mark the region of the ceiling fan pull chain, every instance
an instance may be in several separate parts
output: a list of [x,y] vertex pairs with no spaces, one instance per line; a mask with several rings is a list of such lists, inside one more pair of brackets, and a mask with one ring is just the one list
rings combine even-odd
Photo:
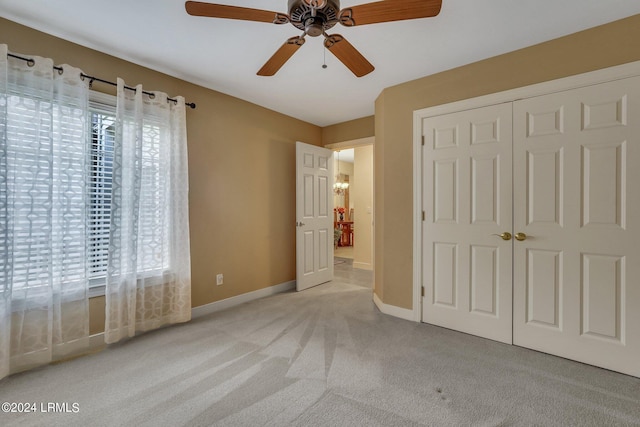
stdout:
[[323,50],[322,48],[323,54],[323,63],[322,68],[325,69],[327,68],[326,61],[326,49],[324,47],[324,43],[323,45]]

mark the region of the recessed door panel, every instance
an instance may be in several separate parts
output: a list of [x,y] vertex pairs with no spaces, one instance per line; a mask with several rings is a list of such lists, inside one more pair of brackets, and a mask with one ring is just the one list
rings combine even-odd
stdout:
[[499,131],[500,129],[499,124],[499,118],[485,122],[471,122],[471,144],[477,144],[492,143],[499,142]]
[[564,106],[560,105],[555,108],[551,108],[551,109],[543,107],[534,111],[528,111],[526,114],[526,134],[529,138],[534,137],[545,136],[563,133],[564,125]]
[[331,234],[328,229],[324,228],[318,230],[319,249],[319,253],[318,270],[323,271],[328,269],[331,261],[329,257],[330,251],[328,247]]
[[471,245],[471,252],[470,297],[471,295],[470,306],[471,312],[482,315],[497,316],[499,280],[498,274],[499,270],[498,261],[498,247],[494,247]]
[[458,190],[457,184],[458,180],[457,159],[446,159],[434,161],[434,177],[433,181],[434,189],[433,193],[434,195],[433,207],[434,207],[433,217],[437,223],[453,223],[457,222]]
[[303,208],[303,212],[302,216],[306,219],[313,217],[315,209],[315,195],[314,176],[306,173],[303,177],[303,192],[302,196]]
[[626,299],[624,294],[626,289],[624,258],[615,256],[606,256],[595,254],[582,254],[582,275],[581,279],[582,307],[582,319],[581,330],[582,334],[590,337],[624,343],[622,332],[625,328],[622,312],[623,303]]
[[306,231],[303,233],[304,257],[304,267],[303,271],[304,275],[308,275],[313,273],[315,268],[314,258],[315,252],[315,233],[312,231]]
[[561,309],[560,299],[562,294],[562,255],[560,251],[529,249],[527,253],[526,276],[526,320],[528,324],[560,329]]
[[433,278],[433,304],[455,307],[456,303],[457,275],[458,266],[457,265],[457,245],[449,243],[434,243]]
[[625,228],[626,196],[626,167],[627,157],[626,142],[586,145],[582,147],[581,165],[582,169],[582,226],[609,226]]
[[589,130],[608,127],[623,126],[627,124],[627,95],[623,95],[618,98],[600,99],[593,103],[582,103],[582,130]]
[[487,157],[471,158],[471,184],[472,188],[471,195],[471,222],[474,224],[480,224],[499,225],[499,208],[500,204],[499,165],[499,158],[496,156]]
[[457,126],[446,128],[439,128],[433,129],[433,149],[439,149],[456,147],[458,144],[458,131]]
[[562,226],[563,186],[563,148],[559,149],[527,151],[526,176],[527,225],[538,224]]
[[318,217],[323,218],[328,218],[330,210],[330,203],[329,196],[331,193],[329,180],[329,176],[321,176],[317,178],[318,180],[318,197],[319,201],[318,210]]

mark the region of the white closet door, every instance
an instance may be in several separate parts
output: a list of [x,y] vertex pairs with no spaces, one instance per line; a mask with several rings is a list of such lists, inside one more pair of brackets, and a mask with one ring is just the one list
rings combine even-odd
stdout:
[[423,286],[425,290],[423,301],[423,321],[429,323],[508,343],[512,343],[512,240],[503,240],[499,235],[512,230],[512,188],[511,184],[512,112],[510,103],[423,119],[422,126],[424,139],[423,158],[423,201],[426,218],[423,224]]
[[526,240],[514,241],[514,344],[546,352],[640,377],[640,198],[637,186],[640,182],[640,78],[633,78],[514,102],[514,233],[526,233]]

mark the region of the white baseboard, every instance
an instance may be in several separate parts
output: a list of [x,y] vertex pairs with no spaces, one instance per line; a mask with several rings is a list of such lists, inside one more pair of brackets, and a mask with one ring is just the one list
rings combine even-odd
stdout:
[[192,319],[213,313],[251,301],[295,289],[296,285],[296,280],[291,281],[250,292],[211,303],[205,305],[192,308]]
[[[254,300],[279,293],[295,289],[297,281],[293,280],[288,282],[283,283],[266,288],[247,293],[208,304],[192,308],[192,318],[199,317]],[[90,335],[89,340],[89,348],[94,349],[106,346],[104,339],[104,331],[96,334]]]
[[382,313],[403,319],[411,321],[415,321],[415,318],[413,310],[403,308],[383,303],[374,291],[373,295],[373,299],[374,303],[377,307]]
[[373,270],[373,266],[371,263],[355,262],[354,260],[353,264],[353,268],[367,270]]
[[89,345],[91,349],[100,348],[98,347],[106,346],[104,336],[104,332],[102,332],[89,336]]

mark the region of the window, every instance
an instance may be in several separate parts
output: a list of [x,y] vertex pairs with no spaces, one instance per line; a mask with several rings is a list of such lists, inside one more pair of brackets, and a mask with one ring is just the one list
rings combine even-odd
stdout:
[[[90,105],[91,123],[90,142],[90,175],[89,190],[90,194],[88,246],[90,287],[99,290],[105,285],[109,252],[109,235],[111,218],[112,188],[114,165],[114,142],[116,137],[115,118],[116,114],[113,97],[93,92]],[[141,187],[138,213],[138,249],[137,272],[140,277],[160,275],[169,269],[169,249],[165,240],[168,235],[169,219],[169,210],[162,204],[166,197],[160,191],[168,191],[168,182],[167,173],[162,173],[161,154],[161,142],[168,131],[159,119],[149,116],[144,121],[142,133]]]
[[90,287],[104,285],[108,260],[110,214],[111,207],[115,130],[114,124],[115,120],[115,111],[109,111],[108,106],[100,106],[92,103],[90,110],[91,118],[90,150],[89,213],[88,254]]
[[[68,114],[64,106],[53,106],[35,96],[9,95],[7,99],[7,133],[10,140],[21,142],[9,146],[5,154],[15,163],[28,167],[15,169],[9,183],[9,190],[18,195],[17,202],[10,208],[20,211],[13,226],[17,233],[30,233],[41,246],[53,238],[52,245],[58,245],[49,225],[51,209],[73,209],[76,235],[59,239],[65,245],[64,280],[80,280],[84,275],[85,256],[88,263],[87,272],[92,296],[103,294],[108,265],[114,165],[114,144],[116,136],[115,117],[115,97],[92,91],[88,118],[86,122],[76,114]],[[162,276],[169,268],[169,250],[167,242],[169,223],[169,211],[163,203],[167,198],[169,180],[165,165],[161,164],[161,143],[169,131],[159,118],[145,117],[142,134],[142,160],[140,164],[141,190],[139,200],[137,273],[139,277]],[[45,273],[56,250],[34,248],[34,239],[20,241],[10,249],[13,257],[24,269],[13,269],[13,291],[47,286]],[[38,183],[49,179],[51,173],[67,181],[68,193],[76,195],[63,207],[59,207],[44,186],[40,189]],[[55,150],[51,151],[50,141],[41,137],[43,128],[53,128],[62,135]],[[21,208],[20,199],[25,198],[38,198],[37,206],[27,213]],[[57,153],[51,171],[39,153],[43,150]],[[40,111],[55,109],[53,122],[43,122],[39,117],[47,117]],[[87,202],[82,202],[83,181],[89,173]],[[88,171],[81,171],[82,157],[88,154]],[[78,139],[87,138],[88,150],[83,151]],[[76,246],[77,255],[68,257],[70,245]],[[90,127],[87,133],[83,128],[87,121]],[[0,212],[0,219],[6,220],[4,213]],[[86,234],[81,230],[86,226]]]

